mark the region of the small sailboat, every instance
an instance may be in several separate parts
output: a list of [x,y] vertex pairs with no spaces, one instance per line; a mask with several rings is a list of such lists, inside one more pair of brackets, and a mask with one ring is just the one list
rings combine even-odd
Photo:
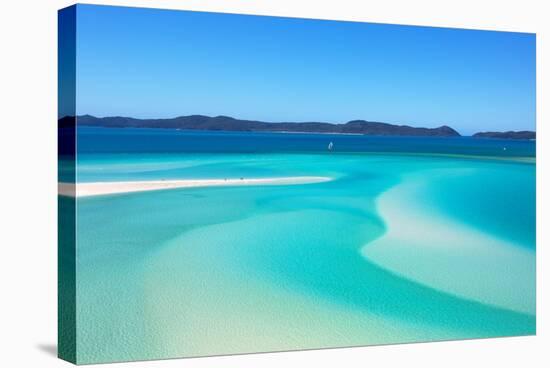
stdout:
[[328,146],[328,150],[331,151],[333,150],[334,145],[332,141],[331,141]]

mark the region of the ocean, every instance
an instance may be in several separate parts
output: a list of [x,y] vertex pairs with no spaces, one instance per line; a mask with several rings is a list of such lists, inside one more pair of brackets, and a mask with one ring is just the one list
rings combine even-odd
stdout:
[[[351,135],[188,131],[78,127],[76,180],[80,183],[92,182],[222,178],[259,178],[326,175],[332,181],[302,185],[238,186],[187,188],[77,198],[76,301],[77,355],[79,363],[90,363],[259,352],[535,334],[535,142],[478,138],[382,137]],[[61,180],[71,174],[60,165]]]

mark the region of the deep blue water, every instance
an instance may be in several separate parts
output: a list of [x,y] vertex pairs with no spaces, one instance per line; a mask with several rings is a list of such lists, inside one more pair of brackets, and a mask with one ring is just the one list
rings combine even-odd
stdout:
[[534,157],[536,152],[536,141],[492,139],[465,137],[400,137],[328,134],[277,133],[249,132],[180,131],[166,129],[78,127],[78,153],[210,153],[221,152],[225,153],[286,152],[326,152],[329,143],[334,142],[334,152],[380,152],[457,154],[511,157]]

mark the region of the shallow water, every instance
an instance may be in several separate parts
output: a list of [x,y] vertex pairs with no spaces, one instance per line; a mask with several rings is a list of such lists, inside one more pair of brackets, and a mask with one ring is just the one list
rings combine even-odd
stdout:
[[[159,131],[88,128],[79,133],[78,180],[82,182],[190,178],[217,178],[299,176],[330,176],[336,180],[323,183],[296,185],[177,189],[77,199],[77,309],[78,361],[84,363],[296,349],[535,334],[535,183],[534,142],[420,138],[328,137],[321,135],[256,134],[251,144],[235,133],[177,133],[177,137]],[[150,151],[135,153],[135,145],[143,144],[149,134]],[[326,153],[326,140],[334,140],[337,152]],[[299,153],[300,141],[311,150]]]

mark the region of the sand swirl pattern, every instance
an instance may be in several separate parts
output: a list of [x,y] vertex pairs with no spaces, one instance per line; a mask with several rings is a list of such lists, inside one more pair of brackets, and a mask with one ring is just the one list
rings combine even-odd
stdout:
[[[82,183],[111,182],[207,181],[226,176],[237,181],[243,178],[329,178],[333,180],[277,183],[273,185],[231,185],[176,188],[61,199],[78,201],[78,325],[83,348],[79,352],[82,362],[188,356],[280,350],[533,334],[535,330],[534,298],[534,163],[530,160],[436,155],[271,153],[267,154],[218,154],[186,154],[80,155],[79,176]],[[513,214],[502,208],[514,208]]]

